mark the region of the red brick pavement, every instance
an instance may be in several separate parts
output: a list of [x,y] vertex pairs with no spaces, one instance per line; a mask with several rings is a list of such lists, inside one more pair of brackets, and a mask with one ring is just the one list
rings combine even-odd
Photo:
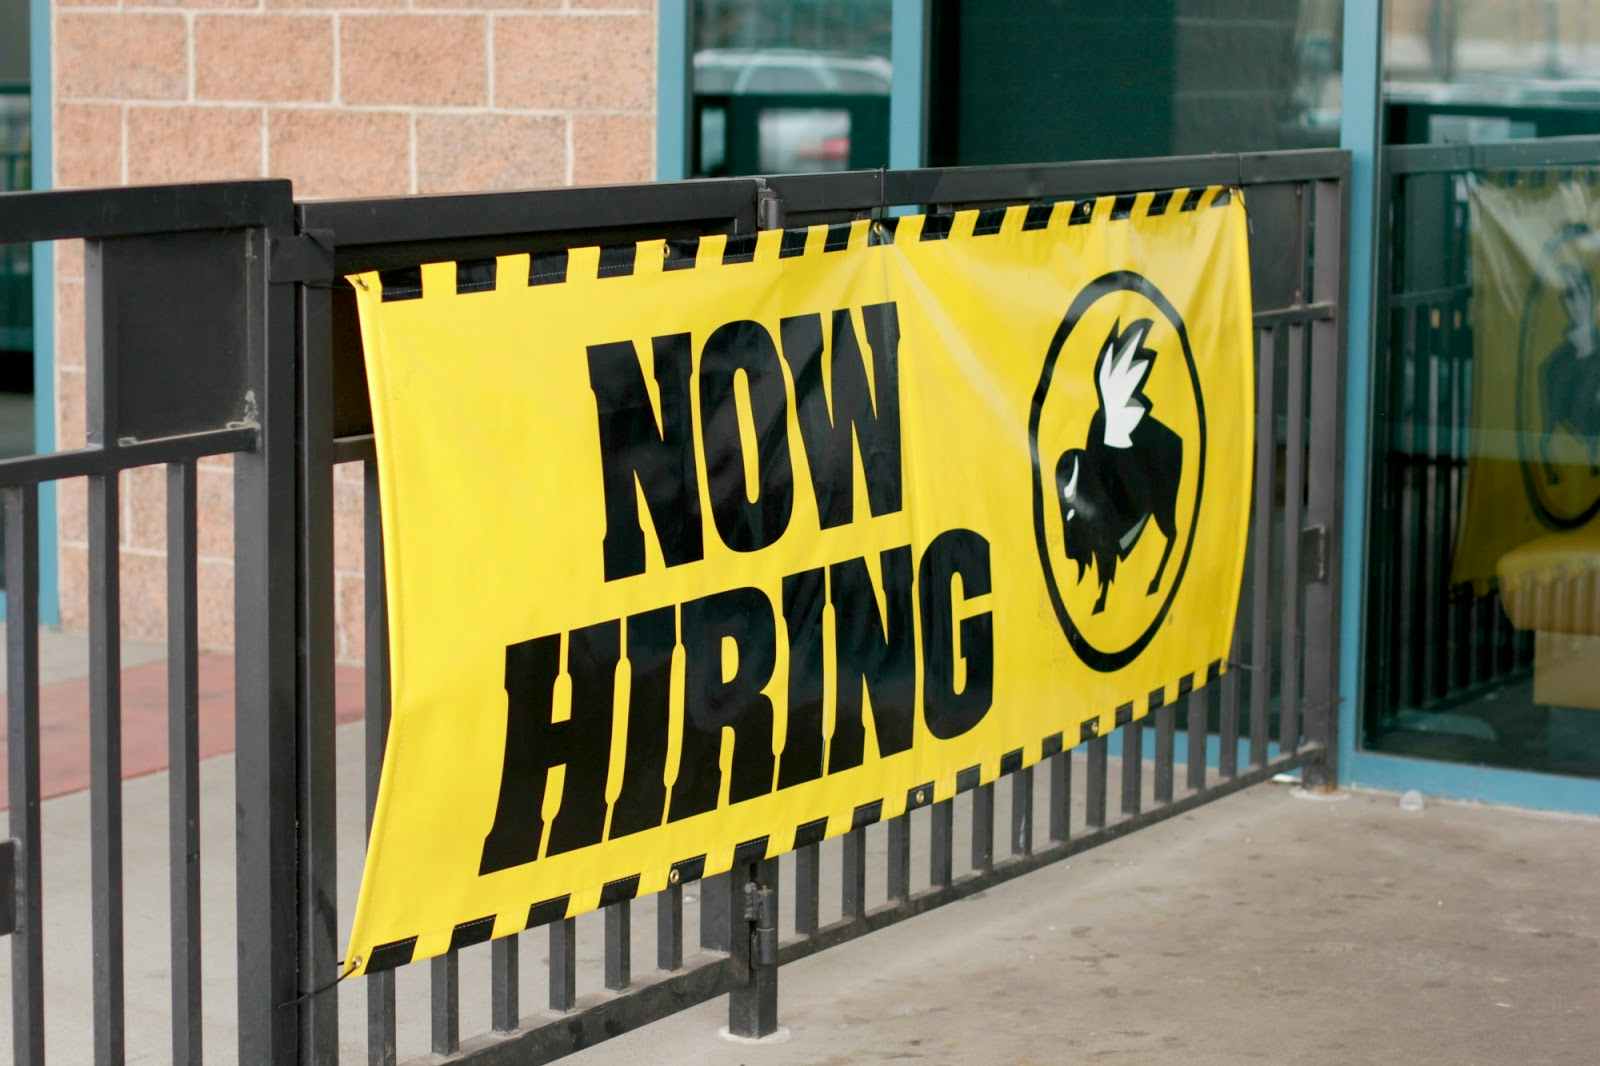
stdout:
[[[89,787],[89,745],[88,682],[86,678],[41,686],[41,779],[43,799],[83,790]],[[124,780],[163,770],[167,767],[167,661],[159,660],[122,671],[122,767]],[[199,754],[201,759],[232,752],[234,743],[234,660],[231,654],[205,654],[199,657]],[[340,667],[335,670],[336,721],[343,723],[360,719],[363,708],[363,680],[360,668]],[[0,730],[0,786],[7,780],[6,738]],[[6,808],[6,793],[0,787],[0,811]]]

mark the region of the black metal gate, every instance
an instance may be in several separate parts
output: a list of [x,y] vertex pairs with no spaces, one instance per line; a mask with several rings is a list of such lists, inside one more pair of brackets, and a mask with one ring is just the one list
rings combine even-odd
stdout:
[[[170,1014],[173,1061],[201,1061],[200,820],[228,816],[200,806],[196,713],[196,459],[232,453],[235,477],[237,1048],[239,1062],[330,1063],[390,1063],[431,1052],[475,1063],[542,1063],[728,992],[732,1032],[757,1036],[777,1026],[779,966],[969,895],[1284,772],[1299,769],[1313,785],[1334,779],[1339,505],[1348,156],[1320,151],[1046,166],[869,172],[484,195],[294,204],[286,182],[0,195],[0,242],[87,237],[89,446],[81,451],[0,462],[5,513],[11,838],[3,853],[15,863],[11,1030],[17,1063],[44,1062],[44,974],[39,763],[38,494],[41,481],[88,477],[93,777],[90,788],[95,1061],[123,1062],[125,1005],[118,619],[118,471],[166,463],[168,492],[170,1001],[139,1006]],[[903,207],[949,210],[1208,184],[1240,185],[1249,205],[1258,369],[1257,441],[1248,569],[1230,669],[1221,680],[1087,745],[1010,774],[1009,797],[990,786],[841,838],[838,918],[822,906],[822,844],[688,887],[683,886],[550,926],[544,1003],[524,1003],[518,935],[365,980],[366,1032],[351,1032],[351,986],[335,984],[348,911],[340,909],[340,859],[361,854],[360,795],[369,819],[384,745],[388,687],[376,470],[353,301],[342,274],[441,260],[872,217]],[[339,466],[359,470],[364,490],[366,666],[362,780],[340,777],[334,705],[334,484]],[[654,911],[655,966],[634,974],[633,908]],[[582,974],[579,931],[600,925],[599,973]],[[488,1030],[462,1037],[462,1010],[487,1003]],[[1007,809],[1005,845],[996,848],[996,808]],[[685,923],[692,918],[701,950],[685,952]],[[403,1047],[414,1019],[427,1017],[416,1047]],[[927,857],[926,879],[913,875],[913,848]],[[780,877],[794,887],[780,910]],[[234,1050],[211,1043],[213,1062]]]

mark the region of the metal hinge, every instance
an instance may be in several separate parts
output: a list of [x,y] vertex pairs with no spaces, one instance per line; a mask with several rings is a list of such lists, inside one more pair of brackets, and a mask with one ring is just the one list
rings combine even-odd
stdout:
[[1299,555],[1301,584],[1326,583],[1328,579],[1328,530],[1325,525],[1320,524],[1302,528],[1300,534]]
[[744,887],[744,919],[749,924],[751,966],[776,966],[778,962],[777,898],[775,892],[769,887],[748,881]]
[[6,840],[0,843],[0,936],[13,934],[17,927],[16,900],[16,856],[18,848],[16,840]]

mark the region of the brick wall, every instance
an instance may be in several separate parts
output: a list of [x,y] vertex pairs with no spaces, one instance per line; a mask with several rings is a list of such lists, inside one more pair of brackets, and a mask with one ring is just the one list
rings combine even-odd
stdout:
[[[53,13],[56,185],[60,187],[264,177],[290,178],[300,198],[468,191],[646,180],[653,174],[656,24],[653,0],[157,0],[123,4],[57,0]],[[164,636],[165,488],[161,469],[125,474],[121,531],[124,626],[129,637],[159,640]],[[232,645],[231,468],[222,459],[205,461],[199,473],[201,640],[214,649]],[[84,442],[83,257],[81,246],[62,245],[57,252],[57,447],[80,447]],[[357,662],[363,653],[359,471],[349,468],[336,475],[336,609],[339,658]],[[62,618],[67,628],[86,627],[86,527],[83,483],[62,482],[59,506]]]

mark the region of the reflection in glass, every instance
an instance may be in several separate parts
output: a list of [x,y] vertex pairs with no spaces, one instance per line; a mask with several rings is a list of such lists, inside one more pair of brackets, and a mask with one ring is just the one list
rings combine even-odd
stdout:
[[888,116],[891,70],[889,61],[891,0],[803,0],[780,5],[749,0],[696,0],[694,16],[694,171],[701,176],[832,171],[883,166],[888,157]]
[[[1387,294],[1378,322],[1367,623],[1365,744],[1372,749],[1448,760],[1600,777],[1600,360],[1600,140],[1587,149],[1567,143],[1562,166],[1541,165],[1539,144],[1529,144],[1514,171],[1472,171],[1445,155],[1416,156],[1384,179],[1389,211],[1381,254]],[[1386,7],[1386,137],[1392,144],[1475,143],[1600,133],[1600,0],[1519,0],[1494,4],[1446,0],[1395,0]]]
[[1600,2],[1593,0],[1393,0],[1386,7],[1385,74],[1390,143],[1482,142],[1600,132]]
[[1594,166],[1469,173],[1445,169],[1392,175],[1388,310],[1381,327],[1370,573],[1366,744],[1374,749],[1494,765],[1600,777],[1600,304],[1600,145],[1597,141]]
[[938,0],[932,5],[929,131],[930,162],[936,165],[1022,163],[1330,146],[1338,143],[1343,0],[1144,0],[1121,4],[1073,4],[1052,0]]

